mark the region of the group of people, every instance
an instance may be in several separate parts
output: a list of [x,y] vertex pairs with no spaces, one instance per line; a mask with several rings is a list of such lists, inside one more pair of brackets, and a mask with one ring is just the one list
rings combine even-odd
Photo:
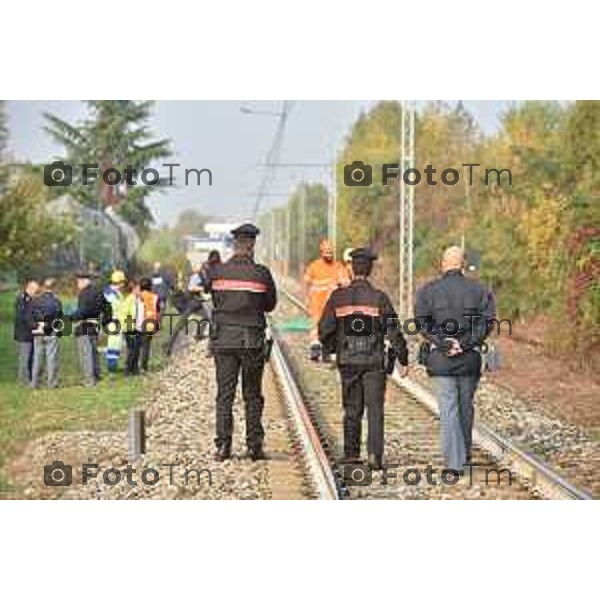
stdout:
[[[320,246],[320,258],[309,265],[304,278],[312,326],[310,336],[310,359],[319,361],[335,355],[342,385],[344,461],[352,463],[361,461],[361,423],[366,408],[368,420],[368,464],[374,469],[382,468],[384,445],[384,398],[387,376],[393,373],[398,362],[400,376],[406,376],[409,358],[402,325],[388,296],[369,281],[376,255],[368,248],[349,250],[342,263],[335,260],[333,245],[325,239]],[[268,339],[265,314],[274,310],[278,301],[275,283],[268,268],[254,261],[254,248],[259,229],[249,223],[232,230],[234,255],[224,263],[214,251],[207,262],[196,267],[183,293],[172,298],[182,316],[165,349],[169,353],[179,330],[192,313],[200,313],[210,324],[209,348],[215,362],[217,386],[216,409],[216,459],[222,461],[231,457],[233,426],[232,408],[240,373],[245,406],[247,455],[253,460],[264,459],[262,375],[272,342]],[[462,472],[471,459],[474,395],[480,378],[483,344],[488,332],[487,322],[495,316],[494,297],[478,280],[464,276],[465,258],[461,247],[449,247],[442,256],[442,276],[422,287],[417,294],[414,318],[424,340],[421,356],[429,374],[436,378],[442,430],[442,448],[447,468]],[[75,333],[85,385],[94,386],[101,376],[98,355],[98,324],[120,323],[120,331],[107,336],[106,362],[108,371],[116,371],[125,347],[125,375],[134,375],[147,370],[152,338],[158,329],[169,291],[160,272],[160,264],[155,265],[153,277],[127,282],[123,271],[113,271],[107,289],[99,290],[88,273],[77,273],[77,309],[68,317],[76,323]],[[47,278],[43,283],[28,280],[16,303],[15,338],[19,345],[19,375],[24,384],[38,388],[42,366],[46,362],[48,387],[58,386],[59,333],[53,324],[63,317],[63,307],[54,289],[55,281]],[[212,314],[207,313],[205,294],[212,298]],[[448,331],[447,322],[456,323],[455,330]]]
[[[394,373],[398,362],[400,376],[407,376],[409,358],[403,327],[388,296],[372,284],[369,279],[376,256],[369,248],[357,248],[349,252],[343,265],[334,260],[333,246],[326,240],[320,244],[320,258],[308,267],[304,280],[311,317],[310,356],[311,360],[326,360],[328,356],[335,355],[342,386],[344,452],[343,463],[361,462],[361,423],[366,408],[368,420],[368,464],[374,469],[382,469],[384,445],[384,399],[387,375]],[[247,455],[253,460],[264,459],[262,416],[264,403],[261,381],[270,346],[266,333],[265,313],[273,311],[277,302],[277,291],[269,268],[254,262],[254,247],[259,231],[252,223],[233,229],[234,253],[231,259],[214,269],[207,283],[213,299],[212,333],[210,343],[215,362],[217,381],[216,416],[216,460],[230,459],[233,427],[232,406],[240,373],[245,410]],[[461,473],[470,462],[474,396],[481,373],[483,344],[488,332],[488,322],[495,317],[494,296],[476,279],[464,277],[465,259],[463,249],[452,246],[442,256],[442,276],[418,290],[414,319],[424,337],[422,359],[429,375],[436,378],[442,435],[442,449],[447,468]],[[449,331],[448,322],[455,328]]]
[[125,275],[121,270],[115,270],[110,277],[110,284],[104,290],[96,283],[94,274],[83,271],[76,273],[77,305],[72,312],[65,311],[56,290],[56,279],[50,278],[40,281],[31,277],[26,281],[22,290],[17,296],[15,308],[14,338],[18,346],[18,377],[23,385],[36,389],[42,385],[42,374],[45,368],[48,388],[54,388],[59,386],[59,351],[61,338],[67,335],[74,335],[82,374],[83,384],[87,387],[95,386],[101,379],[101,369],[98,348],[98,339],[101,331],[107,332],[106,363],[107,370],[114,373],[118,369],[121,356],[125,356],[123,368],[125,375],[135,375],[148,370],[152,336],[159,328],[161,297],[150,277],[127,282]]
[[201,319],[196,329],[196,338],[201,339],[206,337],[211,316],[209,297],[207,290],[207,284],[212,270],[222,262],[219,250],[213,249],[209,253],[206,261],[195,265],[184,289],[178,291],[172,294],[171,303],[176,308],[180,315],[173,330],[169,332],[169,336],[163,346],[163,350],[167,356],[171,355],[175,342],[180,334],[184,329],[188,330],[189,320],[192,315],[197,315]]

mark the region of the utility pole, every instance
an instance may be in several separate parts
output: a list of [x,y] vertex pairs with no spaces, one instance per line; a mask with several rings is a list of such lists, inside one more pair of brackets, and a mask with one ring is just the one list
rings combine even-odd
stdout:
[[301,276],[305,268],[305,251],[306,229],[306,185],[304,184],[300,188],[299,207],[299,229],[298,233],[299,245],[299,273]]
[[271,268],[273,268],[275,259],[276,237],[276,226],[275,219],[276,215],[274,210],[271,210],[270,219],[270,264]]
[[399,203],[400,237],[399,244],[399,318],[404,321],[412,316],[413,309],[414,273],[414,186],[406,184],[402,176],[406,169],[415,168],[415,113],[413,101],[403,101],[401,103],[400,154]]
[[242,107],[241,112],[248,114],[265,114],[278,117],[279,121],[273,142],[269,150],[265,161],[267,169],[264,173],[259,186],[253,211],[253,219],[256,219],[260,211],[260,206],[270,184],[274,174],[273,167],[277,165],[282,146],[286,123],[289,115],[290,105],[290,101],[283,101],[281,112],[265,111],[254,111],[248,108]]
[[328,197],[328,237],[333,246],[334,252],[334,259],[337,254],[337,167],[335,151],[332,166],[332,190]]
[[289,200],[285,208],[285,233],[286,237],[285,242],[285,257],[284,274],[286,278],[289,277],[289,272],[291,253],[291,222],[290,205]]
[[469,183],[467,177],[464,177],[465,185],[465,206],[466,210],[464,212],[463,210],[462,221],[461,244],[461,248],[464,254],[466,245],[465,232],[465,223],[466,219],[470,213],[470,196]]

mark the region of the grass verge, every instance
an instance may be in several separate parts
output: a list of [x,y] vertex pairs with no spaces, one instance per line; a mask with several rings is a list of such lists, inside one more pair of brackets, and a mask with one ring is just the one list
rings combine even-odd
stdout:
[[[11,489],[3,469],[9,459],[19,453],[20,449],[29,441],[55,431],[73,431],[121,429],[126,426],[128,408],[141,401],[150,382],[144,377],[125,378],[121,372],[109,376],[103,368],[103,380],[94,388],[82,388],[77,355],[75,338],[61,338],[60,343],[60,387],[56,389],[40,389],[32,390],[17,383],[17,356],[13,333],[14,304],[16,292],[0,292],[0,497]],[[151,369],[155,370],[161,366],[158,358],[152,358]],[[154,340],[153,351],[155,355],[158,341]],[[104,361],[101,355],[102,367]]]

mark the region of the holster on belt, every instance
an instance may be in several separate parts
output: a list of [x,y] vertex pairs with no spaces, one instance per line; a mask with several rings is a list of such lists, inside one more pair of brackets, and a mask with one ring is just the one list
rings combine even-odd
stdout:
[[273,339],[269,337],[266,337],[263,344],[263,354],[265,361],[269,361],[271,353],[273,345]]
[[397,357],[396,351],[390,346],[389,346],[386,351],[384,355],[384,370],[387,375],[392,375]]
[[218,336],[218,327],[216,321],[213,319],[209,321],[209,338],[212,340],[216,340]]

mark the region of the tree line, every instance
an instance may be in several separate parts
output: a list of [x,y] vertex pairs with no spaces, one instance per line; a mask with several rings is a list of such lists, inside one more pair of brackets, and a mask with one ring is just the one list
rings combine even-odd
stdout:
[[[584,361],[600,348],[600,172],[597,165],[600,155],[600,101],[580,101],[569,103],[548,101],[516,102],[501,115],[498,130],[487,135],[463,105],[433,102],[420,109],[416,116],[416,167],[422,172],[431,164],[440,172],[447,168],[462,169],[463,163],[480,163],[471,187],[466,168],[457,185],[425,185],[422,181],[415,189],[415,268],[418,281],[432,275],[443,246],[464,243],[468,254],[478,262],[480,276],[497,294],[501,316],[525,323],[543,323],[545,348],[557,352],[576,352]],[[383,101],[358,117],[338,157],[337,217],[338,253],[346,247],[370,244],[381,257],[376,278],[394,295],[398,283],[399,179],[391,179],[386,186],[375,174],[376,165],[399,162],[401,104],[394,101]],[[296,248],[307,247],[306,260],[317,257],[319,238],[326,234],[327,210],[327,190],[323,186],[302,184],[278,212],[290,210],[293,271],[301,271]],[[374,166],[372,186],[347,187],[343,181],[343,166],[358,160]],[[513,185],[483,180],[485,168],[511,169]],[[303,229],[299,213],[299,199],[303,193],[311,204],[311,216]],[[268,224],[272,215],[263,213],[262,222]]]
[[[117,193],[116,186],[104,187],[100,176],[90,185],[80,185],[74,168],[73,187],[47,187],[44,183],[43,165],[11,162],[7,152],[9,134],[5,102],[0,104],[0,236],[2,243],[0,250],[0,272],[22,275],[41,269],[48,270],[90,262],[110,268],[125,260],[117,247],[121,233],[114,219],[108,218],[108,207],[143,240],[149,234],[153,219],[147,203],[148,196],[157,191],[156,187],[139,185],[123,188]],[[45,132],[61,147],[61,154],[53,158],[70,165],[98,164],[101,169],[113,168],[123,172],[128,165],[138,170],[170,155],[170,140],[156,139],[149,124],[153,103],[146,101],[85,101],[85,116],[77,122],[69,122],[49,113],[45,114]]]

